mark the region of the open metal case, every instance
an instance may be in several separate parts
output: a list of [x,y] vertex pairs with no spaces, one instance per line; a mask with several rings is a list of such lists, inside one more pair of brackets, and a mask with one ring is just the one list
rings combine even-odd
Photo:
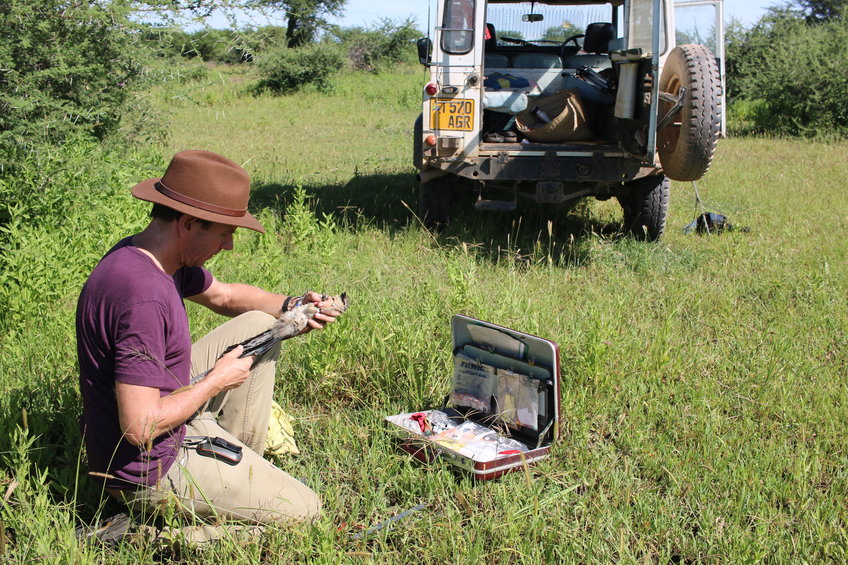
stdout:
[[478,480],[492,479],[547,457],[552,443],[557,439],[560,408],[560,374],[558,345],[552,341],[462,315],[454,315],[451,320],[454,370],[451,390],[440,408],[386,416],[389,427],[399,435],[399,446],[420,461],[432,461],[438,456],[471,473]]

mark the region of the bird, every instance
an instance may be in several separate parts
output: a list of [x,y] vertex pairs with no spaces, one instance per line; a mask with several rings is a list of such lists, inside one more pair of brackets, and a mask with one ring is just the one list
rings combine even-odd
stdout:
[[[282,312],[271,328],[253,337],[228,347],[221,356],[241,345],[245,348],[239,358],[250,356],[255,356],[253,365],[269,350],[277,343],[300,334],[306,327],[309,319],[313,318],[320,310],[314,303],[304,303],[302,298],[295,299],[295,305],[289,310]],[[346,311],[351,301],[345,292],[335,296],[322,295],[323,310],[335,310],[340,314]],[[205,378],[211,369],[192,377],[189,386],[196,384]]]

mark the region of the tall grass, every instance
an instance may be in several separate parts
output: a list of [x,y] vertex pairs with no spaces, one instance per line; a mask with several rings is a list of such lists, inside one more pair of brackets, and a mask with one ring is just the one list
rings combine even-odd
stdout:
[[[0,399],[2,513],[5,559],[17,562],[177,561],[543,563],[574,562],[814,562],[847,558],[846,468],[848,336],[845,191],[841,176],[848,145],[761,139],[722,140],[713,168],[698,188],[707,210],[722,213],[739,229],[710,237],[682,234],[697,212],[692,185],[674,185],[667,236],[656,246],[618,237],[620,212],[612,202],[591,202],[566,215],[524,206],[517,215],[461,213],[445,234],[436,237],[422,229],[409,209],[416,197],[410,158],[412,125],[423,75],[417,70],[343,77],[332,95],[309,92],[282,98],[251,94],[252,78],[224,69],[154,94],[172,113],[169,142],[148,151],[125,153],[70,147],[56,157],[77,174],[37,177],[72,194],[67,210],[4,232],[0,379],[7,394]],[[180,544],[165,551],[144,543],[107,547],[75,540],[73,527],[117,510],[88,483],[80,450],[73,320],[74,298],[97,257],[122,236],[144,225],[146,208],[127,195],[132,182],[158,173],[176,149],[216,150],[244,163],[254,179],[254,206],[268,233],[238,232],[234,251],[216,256],[209,265],[217,277],[295,294],[310,289],[350,293],[353,307],[335,325],[285,344],[275,398],[293,415],[301,455],[278,463],[320,492],[325,512],[316,524],[276,528],[245,545],[227,539],[202,551]],[[443,464],[419,465],[397,450],[382,423],[383,415],[441,403],[450,381],[450,317],[462,313],[552,339],[560,344],[562,363],[561,437],[549,459],[524,472],[479,485]],[[355,540],[352,534],[423,502],[427,508],[370,536]],[[189,303],[193,334],[200,336],[222,320]],[[23,163],[34,176],[44,162]]]

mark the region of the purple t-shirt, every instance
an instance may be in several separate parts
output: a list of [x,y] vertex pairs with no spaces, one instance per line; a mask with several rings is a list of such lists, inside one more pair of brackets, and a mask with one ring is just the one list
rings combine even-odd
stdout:
[[202,267],[181,268],[172,276],[165,273],[145,254],[131,244],[131,238],[123,239],[103,257],[90,275],[81,292],[77,307],[76,324],[81,394],[83,402],[82,420],[90,470],[116,477],[106,481],[106,486],[118,489],[134,488],[134,484],[153,485],[172,465],[185,433],[184,424],[154,439],[149,450],[133,445],[124,439],[119,423],[114,382],[158,388],[162,397],[189,383],[192,345],[187,316],[182,299],[202,292],[210,286],[213,276]]

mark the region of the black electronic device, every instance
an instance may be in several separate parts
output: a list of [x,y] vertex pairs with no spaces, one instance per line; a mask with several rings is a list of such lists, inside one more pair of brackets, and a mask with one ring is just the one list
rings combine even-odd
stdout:
[[203,456],[210,457],[230,465],[237,465],[243,458],[242,447],[219,437],[206,438],[195,446],[197,453]]

